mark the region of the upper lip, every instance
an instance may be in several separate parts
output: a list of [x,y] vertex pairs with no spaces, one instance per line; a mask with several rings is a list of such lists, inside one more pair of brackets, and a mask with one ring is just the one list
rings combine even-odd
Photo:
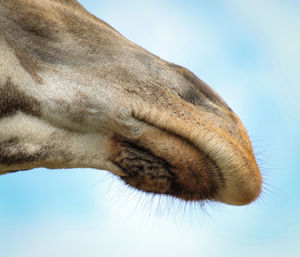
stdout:
[[[179,159],[180,154],[173,152],[171,148],[166,147],[164,152],[159,150],[157,147],[162,147],[161,142],[156,141],[155,136],[150,137],[147,148],[151,149],[153,154],[164,159],[173,166],[183,167],[182,170],[188,170],[192,164],[194,173],[199,171],[199,163],[202,159],[206,164],[203,166],[209,167],[206,171],[209,180],[204,191],[209,190],[209,186],[216,191],[209,195],[210,200],[214,200],[236,205],[244,205],[256,199],[260,193],[261,189],[262,179],[257,165],[255,159],[249,139],[245,130],[238,118],[236,118],[238,129],[236,133],[240,133],[239,141],[226,131],[209,121],[204,121],[201,125],[201,120],[197,120],[197,117],[191,116],[188,124],[179,120],[176,116],[164,115],[163,110],[159,110],[160,117],[153,117],[153,109],[149,115],[146,107],[143,111],[133,113],[134,118],[145,123],[148,127],[169,135],[171,144],[177,141],[183,149],[177,148],[183,153],[181,163]],[[194,190],[197,186],[195,180],[201,188],[202,180],[197,179],[188,181],[186,185]],[[170,162],[169,157],[176,159],[178,165],[175,165]],[[145,129],[145,133],[141,138],[143,144],[148,140],[144,138],[148,129]],[[191,160],[190,154],[194,156]]]
[[[114,164],[123,170],[126,175],[121,178],[129,184],[144,191],[162,194],[168,194],[186,200],[213,200],[220,185],[225,183],[223,178],[216,163],[207,156],[202,153],[186,140],[166,131],[162,131],[158,128],[152,127],[143,133],[141,137],[133,140],[129,138],[115,137],[116,147],[120,149],[113,159]],[[156,139],[153,135],[157,135]]]

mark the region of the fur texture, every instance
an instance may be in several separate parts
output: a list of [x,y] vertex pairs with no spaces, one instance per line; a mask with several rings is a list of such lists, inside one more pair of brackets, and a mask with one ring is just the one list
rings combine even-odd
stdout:
[[239,205],[248,204],[260,195],[262,180],[247,133],[241,122],[217,93],[187,69],[163,60],[131,42],[107,24],[89,13],[76,0],[0,0],[0,174],[37,167],[58,168],[89,167],[108,170],[122,178],[127,184],[147,192],[170,195],[188,201],[210,200]]

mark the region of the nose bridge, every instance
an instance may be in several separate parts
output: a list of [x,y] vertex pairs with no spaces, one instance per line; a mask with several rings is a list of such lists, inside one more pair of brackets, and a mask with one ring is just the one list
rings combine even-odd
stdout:
[[177,92],[180,98],[184,100],[184,102],[189,104],[193,110],[193,116],[199,116],[203,120],[210,121],[213,126],[221,129],[221,134],[227,133],[230,137],[240,143],[239,144],[247,149],[251,149],[251,145],[244,127],[239,119],[231,109],[219,95],[210,87],[204,82],[186,68],[173,64],[169,64],[172,69],[180,76],[180,82],[181,86],[179,90],[177,88]]
[[203,116],[207,116],[216,125],[222,128],[231,134],[238,134],[238,122],[236,116],[230,108],[220,96],[209,86],[190,71],[183,67],[173,64],[169,64],[172,69],[178,74],[180,82],[180,86],[177,92],[179,96],[185,101],[193,105],[198,111]]
[[209,106],[212,108],[213,105],[222,109],[231,110],[229,107],[221,97],[209,86],[190,71],[185,68],[175,64],[169,64],[169,66],[175,70],[179,74],[183,77],[186,85],[185,89],[180,93],[180,96],[192,104],[201,106],[209,110]]

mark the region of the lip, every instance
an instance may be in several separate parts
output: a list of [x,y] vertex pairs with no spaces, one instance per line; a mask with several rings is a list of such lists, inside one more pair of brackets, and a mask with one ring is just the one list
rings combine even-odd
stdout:
[[179,136],[147,124],[147,129],[136,138],[128,138],[115,135],[111,140],[111,155],[110,160],[123,171],[124,175],[120,177],[126,184],[143,191],[158,194],[169,195],[187,201],[192,201],[215,200],[220,189],[225,183],[223,176],[217,164],[207,155],[199,150],[185,139]]
[[[153,190],[154,186],[141,187],[144,180],[138,181],[128,175],[124,177],[124,181],[131,185],[147,192],[167,194],[188,201],[195,201],[204,200],[217,201],[232,205],[245,205],[255,200],[260,194],[262,186],[262,178],[254,156],[250,140],[244,127],[236,115],[232,112],[229,113],[235,120],[235,127],[233,132],[227,130],[227,127],[223,127],[219,125],[221,121],[217,121],[206,116],[206,114],[192,109],[182,111],[190,115],[183,117],[162,108],[158,110],[143,105],[143,108],[136,108],[132,115],[136,121],[141,123],[143,128],[137,137],[123,137],[128,141],[140,148],[145,149],[152,155],[165,161],[169,165],[170,169],[176,176],[167,187],[160,191]],[[122,149],[119,146],[114,149]]]

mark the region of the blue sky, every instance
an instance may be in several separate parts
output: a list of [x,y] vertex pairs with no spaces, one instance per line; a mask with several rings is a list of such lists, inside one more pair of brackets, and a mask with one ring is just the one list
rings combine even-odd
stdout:
[[82,4],[90,11],[110,24],[131,40],[163,58],[188,68],[214,88],[226,101],[243,121],[253,142],[256,155],[264,176],[265,189],[259,201],[244,207],[236,207],[219,204],[204,207],[186,205],[163,198],[150,198],[125,188],[122,184],[104,171],[84,170],[52,171],[40,169],[0,177],[0,257],[42,257],[83,256],[88,257],[101,256],[114,257],[187,256],[191,257],[238,256],[282,256],[297,257],[300,251],[300,146],[300,32],[300,2],[291,0],[199,1],[160,1],[80,0]]

